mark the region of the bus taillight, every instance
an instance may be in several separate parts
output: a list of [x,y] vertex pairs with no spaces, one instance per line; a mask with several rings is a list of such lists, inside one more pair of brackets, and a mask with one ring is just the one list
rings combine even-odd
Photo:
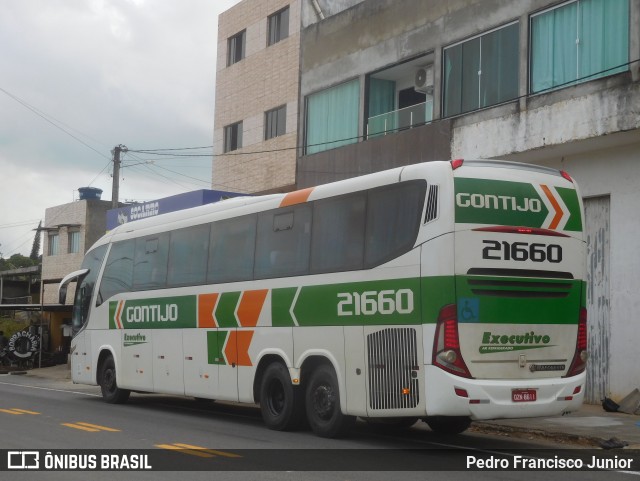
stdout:
[[464,161],[463,159],[456,159],[450,161],[452,168],[452,170],[456,170],[457,169],[463,165]]
[[452,304],[443,307],[440,311],[437,323],[434,341],[432,363],[446,371],[459,376],[468,378],[472,377],[463,359],[460,349],[457,315],[457,309],[456,305]]
[[570,367],[566,377],[574,376],[581,373],[585,370],[588,357],[587,346],[587,312],[586,308],[581,308],[579,319],[575,353]]
[[566,171],[562,170],[561,169],[560,173],[563,178],[573,183],[573,179],[572,178]]

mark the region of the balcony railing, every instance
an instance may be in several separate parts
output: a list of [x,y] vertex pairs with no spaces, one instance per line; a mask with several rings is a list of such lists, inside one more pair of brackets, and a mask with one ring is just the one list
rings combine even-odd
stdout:
[[433,101],[430,100],[425,102],[401,109],[370,117],[367,124],[367,138],[370,138],[393,133],[416,126],[423,125],[432,121]]

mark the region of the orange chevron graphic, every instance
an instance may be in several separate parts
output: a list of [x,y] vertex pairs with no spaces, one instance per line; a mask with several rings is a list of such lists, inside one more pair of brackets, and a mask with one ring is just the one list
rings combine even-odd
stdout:
[[553,230],[557,228],[564,214],[558,202],[554,196],[549,188],[545,184],[540,186],[549,200],[553,207],[555,211],[555,215],[550,224],[548,228]]
[[314,188],[313,186],[309,188],[303,189],[291,192],[285,195],[285,196],[281,202],[280,207],[284,207],[297,204],[306,202]]
[[228,340],[224,352],[228,364],[232,364],[234,363],[239,366],[253,366],[248,352],[254,332],[253,330],[233,330],[235,331],[230,331]]
[[198,296],[198,328],[213,328],[218,327],[214,314],[214,309],[219,297],[219,293],[215,293],[211,294],[205,294]]
[[124,301],[119,301],[116,313],[115,318],[116,325],[118,329],[123,329],[122,321],[121,320],[121,316],[124,305]]
[[261,290],[245,291],[240,300],[237,310],[237,316],[240,326],[245,327],[254,327],[256,326],[268,292],[268,289]]

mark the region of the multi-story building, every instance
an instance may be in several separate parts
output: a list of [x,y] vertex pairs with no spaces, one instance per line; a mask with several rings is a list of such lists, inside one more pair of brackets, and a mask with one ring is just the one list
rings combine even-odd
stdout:
[[[636,206],[640,204],[640,33],[640,0],[428,0],[301,0],[290,6],[300,11],[299,93],[296,109],[297,121],[287,119],[287,131],[295,138],[293,123],[297,124],[296,188],[300,188],[411,163],[447,158],[496,158],[537,163],[567,170],[579,183],[585,203],[588,244],[590,366],[588,372],[587,398],[594,403],[606,396],[620,398],[640,385],[638,337],[633,321],[640,304],[635,292],[640,290],[640,252],[637,248],[640,220]],[[230,85],[225,64],[233,36],[244,28],[265,29],[270,11],[263,0],[245,0],[220,17],[219,66],[218,102],[251,88],[268,96],[273,84],[266,81],[260,67],[248,61]],[[223,157],[214,162],[214,186],[221,178],[222,164],[237,167],[227,181],[248,177],[247,190],[268,190],[288,183],[258,167],[274,158],[277,172],[289,172],[291,159],[269,152],[261,162],[242,164],[245,159],[230,161]],[[216,145],[223,150],[223,127],[253,116],[236,106],[246,102],[259,103],[246,95],[216,105]],[[227,21],[239,11],[249,19],[228,29]],[[258,122],[271,103],[252,110]],[[259,34],[258,42],[264,49],[266,34]],[[263,188],[251,183],[262,178]],[[259,150],[272,150],[262,143]]]
[[244,0],[219,16],[214,133],[215,153],[212,188],[234,192],[257,193],[293,190],[295,183],[295,169],[298,123],[298,94],[300,39],[300,0]]
[[[91,192],[88,199],[81,192],[81,199],[74,202],[53,207],[47,208],[45,212],[43,252],[42,261],[43,304],[56,304],[58,300],[57,294],[58,282],[66,275],[80,268],[86,251],[94,243],[106,232],[106,213],[111,207],[111,201],[102,201]],[[73,303],[73,286],[67,297],[67,303]]]

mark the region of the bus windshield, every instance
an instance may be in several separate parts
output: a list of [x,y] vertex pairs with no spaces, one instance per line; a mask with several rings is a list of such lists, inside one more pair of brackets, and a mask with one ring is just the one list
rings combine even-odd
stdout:
[[87,253],[82,264],[82,269],[88,269],[88,273],[78,280],[79,282],[76,289],[73,307],[72,318],[73,329],[74,333],[78,332],[84,325],[88,318],[91,300],[94,288],[107,247],[106,245],[97,248]]

